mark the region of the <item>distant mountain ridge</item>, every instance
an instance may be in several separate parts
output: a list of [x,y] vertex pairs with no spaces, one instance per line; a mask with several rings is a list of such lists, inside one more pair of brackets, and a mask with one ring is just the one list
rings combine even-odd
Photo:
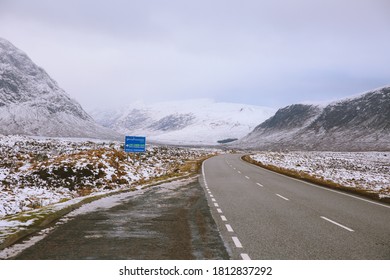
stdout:
[[215,102],[209,99],[195,99],[197,100],[176,101],[156,103],[152,104],[137,103],[118,110],[97,110],[89,112],[95,119],[100,124],[122,133],[134,135],[143,135],[147,136],[149,140],[156,142],[170,144],[207,145],[217,145],[225,140],[230,139],[241,138],[247,134],[260,122],[271,116],[276,110],[269,108],[242,104]]
[[299,104],[292,105],[279,109],[276,114],[259,125],[249,134],[238,142],[245,147],[257,149],[268,149],[275,150],[280,149],[329,150],[334,151],[341,150],[345,151],[354,150],[390,150],[390,87],[384,87],[371,91],[367,92],[357,97],[346,99],[331,103],[323,107],[315,105]]
[[69,97],[47,73],[40,67],[35,64],[31,60],[25,53],[18,49],[5,39],[0,38],[0,134],[8,135],[14,134],[55,137],[70,137],[110,139],[119,137],[119,134],[97,124],[82,108],[79,103]]

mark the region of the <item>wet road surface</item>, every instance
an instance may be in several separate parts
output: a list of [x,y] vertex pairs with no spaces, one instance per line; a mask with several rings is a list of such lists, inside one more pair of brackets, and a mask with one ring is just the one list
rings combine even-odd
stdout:
[[[210,212],[204,192],[197,180],[197,178],[183,183],[168,183],[141,191],[137,194],[119,195],[112,207],[104,207],[78,214],[62,219],[46,237],[17,255],[14,259],[135,259],[139,260],[160,259],[230,259]],[[93,203],[105,204],[105,201],[97,201]]]

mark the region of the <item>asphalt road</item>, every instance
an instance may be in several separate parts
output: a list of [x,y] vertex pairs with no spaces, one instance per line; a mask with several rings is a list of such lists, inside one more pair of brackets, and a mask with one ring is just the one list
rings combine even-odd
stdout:
[[222,155],[206,160],[203,166],[203,184],[213,216],[234,259],[342,259],[346,260],[353,259],[369,260],[374,259],[390,260],[390,206],[364,198],[331,190],[284,176],[253,165],[243,161],[240,155]]
[[[55,224],[46,236],[38,242],[17,254],[14,258],[31,260],[35,259],[64,260],[100,259],[109,260],[118,259],[155,260],[228,259],[229,256],[212,217],[203,191],[196,178],[190,181],[168,183],[135,193],[126,193],[101,199],[86,205],[65,217]],[[14,247],[18,249],[19,243]],[[39,237],[34,235],[32,239]]]

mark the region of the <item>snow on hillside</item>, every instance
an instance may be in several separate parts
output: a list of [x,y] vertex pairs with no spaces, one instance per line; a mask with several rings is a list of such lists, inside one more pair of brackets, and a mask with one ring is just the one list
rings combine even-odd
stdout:
[[259,125],[249,134],[237,143],[240,147],[265,150],[278,150],[282,149],[295,150],[349,151],[390,151],[390,87],[383,87],[378,89],[361,94],[356,97],[344,99],[331,103],[326,106],[319,106],[303,104],[295,104],[279,109],[274,116]]
[[7,135],[17,134],[28,135],[35,135],[57,137],[86,137],[102,139],[119,139],[121,136],[113,131],[99,125],[85,112],[78,102],[74,100],[47,74],[45,70],[36,65],[24,52],[20,50],[4,39],[0,38],[0,133]]
[[123,189],[130,189],[151,179],[160,179],[187,174],[193,166],[187,161],[195,161],[216,151],[206,149],[198,150],[152,146],[148,145],[147,152],[130,157],[123,152],[122,143],[118,142],[110,142],[72,141],[56,139],[35,139],[18,136],[1,136],[0,144],[0,217],[40,207],[97,192],[97,193]]
[[218,144],[218,141],[228,139],[241,138],[247,134],[259,123],[270,117],[276,110],[264,107],[232,103],[225,103],[217,102],[207,99],[197,99],[184,101],[166,102],[147,104],[140,102],[135,103],[123,109],[110,111],[104,110],[95,110],[90,113],[99,124],[111,128],[123,134],[145,135],[152,141],[173,144],[194,144],[213,145]]
[[360,189],[379,194],[379,197],[390,197],[390,152],[262,152],[251,155],[252,159],[265,165],[271,165],[294,171],[303,172],[322,180],[328,180],[349,188]]

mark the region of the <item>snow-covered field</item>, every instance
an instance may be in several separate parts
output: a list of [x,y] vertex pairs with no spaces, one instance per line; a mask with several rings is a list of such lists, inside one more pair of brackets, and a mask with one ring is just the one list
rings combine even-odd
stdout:
[[358,189],[376,193],[381,197],[390,197],[390,152],[260,152],[250,156],[252,159],[265,165],[271,165],[299,172],[303,172],[322,180],[328,180],[346,187]]
[[148,180],[157,178],[164,179],[173,175],[186,175],[192,167],[188,162],[196,160],[215,152],[215,150],[174,148],[148,145],[146,153],[137,154],[130,157],[123,152],[122,143],[118,142],[78,141],[63,139],[36,139],[18,136],[0,136],[0,217],[34,209],[44,206],[95,193],[108,192],[113,190],[130,189]]

